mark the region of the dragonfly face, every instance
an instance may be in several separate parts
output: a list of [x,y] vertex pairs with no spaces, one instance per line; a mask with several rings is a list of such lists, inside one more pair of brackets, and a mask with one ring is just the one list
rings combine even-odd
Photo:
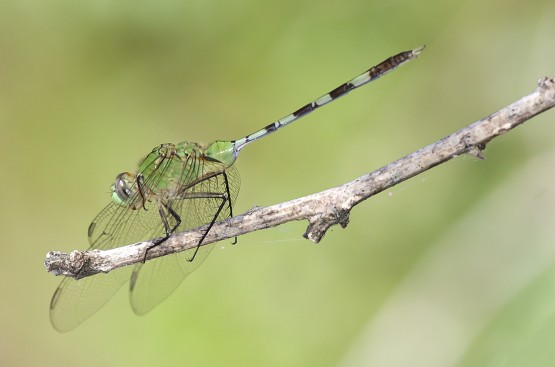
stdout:
[[[128,172],[123,172],[117,176],[115,183],[111,186],[112,192],[112,201],[117,204],[123,206],[129,206],[129,208],[134,210],[140,208],[143,204],[144,199],[142,195],[136,195],[138,190],[138,181],[136,180],[136,176]],[[138,197],[140,200],[133,200],[133,204],[130,199],[134,198]]]

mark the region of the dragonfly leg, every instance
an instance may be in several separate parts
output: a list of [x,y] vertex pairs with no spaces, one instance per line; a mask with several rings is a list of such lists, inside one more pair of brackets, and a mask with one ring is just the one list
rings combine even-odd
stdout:
[[[169,206],[164,204],[159,210],[160,216],[163,223],[166,234],[163,238],[158,239],[151,244],[145,251],[142,263],[145,263],[148,252],[153,248],[161,244],[165,241],[174,233],[181,223],[181,219],[179,215]],[[175,224],[170,230],[168,221],[166,217],[166,213],[164,213],[163,207],[165,208],[170,215],[175,219]]]
[[224,207],[226,202],[228,201],[228,199],[226,195],[222,195],[219,197],[215,197],[221,199],[222,201],[211,221],[207,229],[199,241],[191,258],[187,259],[187,261],[192,262],[197,254],[200,247],[205,238],[216,221],[220,213]]
[[[231,200],[231,196],[229,184],[228,177],[225,171],[220,173],[223,177],[226,191],[225,195],[222,195],[218,198],[223,199],[218,209],[212,219],[206,231],[200,240],[197,246],[193,255],[190,259],[186,259],[190,262],[193,261],[202,243],[207,235],[219,216],[225,205],[228,201],[229,209],[229,217],[233,217],[233,206]],[[236,236],[231,244],[237,244],[237,238]]]
[[[230,189],[227,175],[224,171],[223,175],[226,189],[227,198],[229,198],[229,210],[230,214],[229,217],[233,217],[233,202],[232,204]],[[233,245],[237,244],[237,237],[234,237],[232,244]]]
[[139,193],[140,194],[143,208],[145,211],[147,210],[145,204],[145,196],[143,191],[143,187],[145,184],[144,180],[144,176],[141,174],[140,173],[137,177],[137,185]]

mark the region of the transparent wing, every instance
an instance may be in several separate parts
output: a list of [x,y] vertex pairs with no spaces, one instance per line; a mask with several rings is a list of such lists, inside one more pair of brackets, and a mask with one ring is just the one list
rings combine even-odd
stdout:
[[[133,311],[140,315],[145,314],[171,295],[187,276],[197,269],[212,250],[214,244],[200,246],[193,260],[189,261],[193,256],[195,249],[188,250],[180,253],[151,260],[135,266],[130,285],[130,301]],[[175,232],[181,231],[228,218],[233,214],[232,209],[239,190],[239,176],[235,168],[231,167],[208,179],[197,183],[187,189],[179,199],[173,201],[171,205],[175,212],[181,217],[182,222]],[[222,168],[211,162],[204,162],[203,172],[212,172]],[[221,201],[224,196],[226,201]]]
[[212,250],[213,244],[202,246],[192,262],[188,261],[192,255],[191,249],[177,254],[162,257],[149,261],[144,264],[138,264],[134,267],[130,285],[130,303],[134,312],[139,315],[143,315],[149,312],[172,294],[188,275],[197,269]]
[[61,332],[69,331],[77,326],[86,319],[91,316],[105,304],[129,278],[131,273],[131,267],[125,267],[113,271],[108,274],[99,274],[78,280],[70,277],[64,277],[54,294],[51,301],[50,308],[50,320],[55,329]]
[[[128,281],[133,267],[127,267],[112,271],[108,274],[99,274],[78,280],[67,277],[63,279],[53,295],[50,305],[50,317],[52,325],[59,331],[69,331],[91,316],[113,297],[120,287]],[[105,250],[165,235],[164,228],[159,214],[157,201],[148,201],[138,210],[129,209],[135,203],[143,200],[138,193],[130,199],[130,205],[124,206],[113,203],[108,204],[95,218],[89,227],[88,233],[90,246],[88,250],[97,249]],[[169,159],[163,164],[159,165],[150,176],[144,178],[144,190],[150,190],[155,185],[169,165]]]

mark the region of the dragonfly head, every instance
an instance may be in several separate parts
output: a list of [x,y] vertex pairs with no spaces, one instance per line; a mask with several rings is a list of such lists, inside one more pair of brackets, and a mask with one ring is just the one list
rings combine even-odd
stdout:
[[130,199],[134,197],[136,191],[134,183],[135,183],[135,176],[128,172],[125,172],[118,175],[115,182],[111,187],[112,191],[112,201],[117,204],[124,206],[128,206],[130,203]]

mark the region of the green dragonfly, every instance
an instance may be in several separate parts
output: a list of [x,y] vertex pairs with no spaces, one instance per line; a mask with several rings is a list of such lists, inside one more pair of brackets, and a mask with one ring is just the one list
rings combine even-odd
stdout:
[[211,251],[213,244],[200,246],[214,223],[233,216],[233,206],[239,190],[239,176],[233,165],[240,151],[248,144],[268,135],[351,91],[376,79],[418,56],[424,47],[402,52],[389,58],[292,113],[241,139],[229,141],[216,141],[206,146],[191,142],[169,143],[156,146],[139,164],[136,173],[125,172],[118,175],[112,187],[112,201],[93,220],[88,229],[89,249],[105,250],[147,240],[154,240],[153,245],[144,253],[145,259],[148,251],[164,241],[176,232],[208,224],[206,231],[195,248],[181,253],[154,259],[129,267],[120,268],[107,274],[99,274],[78,280],[68,277],[63,279],[53,295],[50,305],[50,317],[53,327],[60,331],[71,330],[93,314],[109,300],[123,284],[129,281],[130,302],[135,314],[144,315],[169,296],[189,274],[197,268]]

